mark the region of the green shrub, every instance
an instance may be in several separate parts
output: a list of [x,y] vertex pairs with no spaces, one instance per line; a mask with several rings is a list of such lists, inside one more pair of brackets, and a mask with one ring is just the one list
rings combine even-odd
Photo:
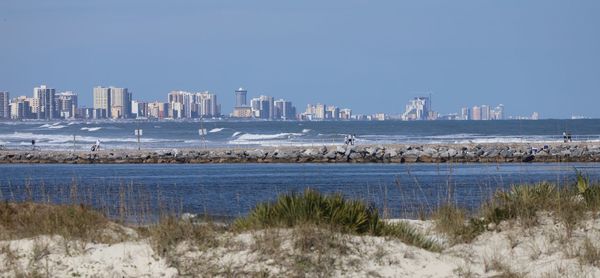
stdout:
[[257,228],[284,227],[293,227],[302,224],[307,224],[324,225],[344,233],[361,234],[380,234],[382,226],[377,210],[371,207],[367,206],[362,202],[355,200],[347,200],[339,194],[329,196],[323,195],[316,191],[308,189],[302,194],[293,193],[280,195],[276,201],[258,204],[250,213],[246,218],[237,219],[233,226],[242,230]]
[[376,209],[358,200],[347,200],[341,194],[323,195],[316,191],[308,189],[302,194],[293,193],[280,195],[275,201],[258,204],[246,217],[237,219],[234,223],[234,228],[238,230],[273,228],[280,227],[284,228],[301,227],[308,225],[314,225],[327,228],[333,231],[352,234],[380,236],[387,236],[399,239],[404,242],[429,250],[436,251],[441,249],[437,243],[420,234],[405,223],[399,224],[387,224],[380,219]]

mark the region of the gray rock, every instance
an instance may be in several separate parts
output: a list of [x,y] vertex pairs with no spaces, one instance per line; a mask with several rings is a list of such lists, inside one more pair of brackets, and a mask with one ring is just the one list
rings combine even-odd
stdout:
[[302,156],[308,157],[312,157],[323,154],[321,152],[321,151],[314,149],[307,149],[302,152]]
[[262,150],[261,149],[257,149],[255,150],[251,150],[245,151],[245,155],[250,158],[254,158],[261,159],[266,157],[266,153]]
[[331,159],[335,159],[337,154],[337,152],[335,151],[332,151],[328,152],[325,156],[326,158]]
[[352,160],[354,160],[361,159],[362,157],[362,155],[361,154],[357,152],[352,152],[354,153],[349,154],[348,158]]
[[349,146],[345,148],[347,149],[346,150],[344,154],[346,156],[351,156],[349,155],[356,152],[356,147],[354,146]]

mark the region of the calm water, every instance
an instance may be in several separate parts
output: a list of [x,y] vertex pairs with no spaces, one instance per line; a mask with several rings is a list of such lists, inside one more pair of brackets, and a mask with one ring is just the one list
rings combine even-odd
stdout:
[[73,135],[76,136],[76,149],[88,149],[98,138],[107,149],[137,148],[134,129],[139,128],[143,130],[142,147],[146,149],[177,148],[188,148],[199,147],[201,143],[198,130],[201,126],[207,130],[206,142],[208,146],[216,147],[233,146],[240,147],[294,145],[341,144],[346,134],[356,134],[358,144],[415,143],[450,143],[527,142],[561,142],[563,131],[572,132],[575,140],[584,141],[600,142],[600,120],[549,120],[529,121],[510,120],[506,121],[435,121],[417,122],[387,121],[379,122],[375,121],[299,122],[263,122],[259,121],[245,122],[211,121],[203,122],[179,122],[175,121],[127,122],[0,122],[0,144],[12,149],[25,149],[29,147],[33,138],[42,149],[73,149]]
[[[34,199],[40,199],[39,195],[49,195],[52,201],[66,201],[73,193],[71,185],[76,183],[79,201],[94,200],[94,206],[110,208],[113,212],[117,209],[119,198],[144,199],[153,210],[160,204],[184,212],[229,216],[244,215],[258,202],[274,199],[279,193],[301,191],[308,187],[327,193],[340,192],[346,196],[359,198],[374,204],[380,209],[387,207],[393,217],[412,217],[420,209],[426,210],[435,206],[450,195],[460,205],[470,208],[478,207],[481,201],[497,188],[505,188],[516,183],[532,183],[542,181],[549,181],[566,184],[574,180],[575,168],[581,170],[595,180],[600,179],[600,164],[549,164],[470,164],[466,165],[434,164],[341,164],[231,164],[195,165],[0,165],[0,190],[3,199],[23,199],[30,191]],[[128,193],[126,197],[119,195],[120,190]],[[48,194],[38,194],[42,191]]]

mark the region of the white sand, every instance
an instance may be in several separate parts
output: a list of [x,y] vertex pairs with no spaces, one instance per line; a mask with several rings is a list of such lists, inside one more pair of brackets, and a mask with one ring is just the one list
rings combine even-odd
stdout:
[[568,237],[565,228],[551,217],[542,215],[540,224],[532,228],[524,229],[513,223],[504,223],[498,226],[500,231],[488,231],[476,238],[472,243],[448,246],[444,236],[436,234],[430,221],[410,221],[410,223],[447,246],[441,253],[431,252],[405,244],[397,240],[366,236],[334,235],[335,240],[319,241],[328,235],[319,233],[312,241],[340,244],[314,248],[303,252],[294,247],[294,239],[299,237],[295,231],[279,229],[238,234],[220,233],[218,248],[199,248],[187,243],[180,244],[168,258],[161,258],[153,251],[147,239],[137,239],[111,245],[75,242],[66,242],[59,236],[48,236],[0,242],[0,276],[11,277],[20,274],[40,274],[55,277],[143,277],[214,276],[226,276],[237,273],[239,277],[249,276],[260,273],[278,277],[289,276],[306,270],[306,276],[315,276],[312,271],[320,271],[326,276],[361,277],[491,277],[511,274],[527,277],[600,277],[600,269],[584,259],[586,239],[600,249],[600,219],[586,221]]

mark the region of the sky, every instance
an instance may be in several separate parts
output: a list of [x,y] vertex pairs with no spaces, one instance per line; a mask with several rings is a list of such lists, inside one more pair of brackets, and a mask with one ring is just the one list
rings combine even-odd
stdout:
[[0,5],[0,91],[9,91],[11,96],[32,94],[33,87],[44,84],[62,91],[70,90],[78,93],[80,105],[91,105],[93,86],[128,87],[137,100],[165,100],[170,90],[209,91],[216,93],[225,113],[229,113],[234,103],[234,90],[241,86],[247,89],[249,97],[263,94],[290,100],[302,112],[309,102],[352,108],[354,113],[402,113],[408,100],[416,96],[432,93],[433,109],[443,114],[459,112],[463,106],[504,104],[508,115],[529,115],[535,110],[544,118],[567,118],[574,115],[600,118],[600,0],[506,0],[488,1],[484,0],[344,1],[285,1],[179,0],[159,1],[137,0],[52,0],[1,0]]

